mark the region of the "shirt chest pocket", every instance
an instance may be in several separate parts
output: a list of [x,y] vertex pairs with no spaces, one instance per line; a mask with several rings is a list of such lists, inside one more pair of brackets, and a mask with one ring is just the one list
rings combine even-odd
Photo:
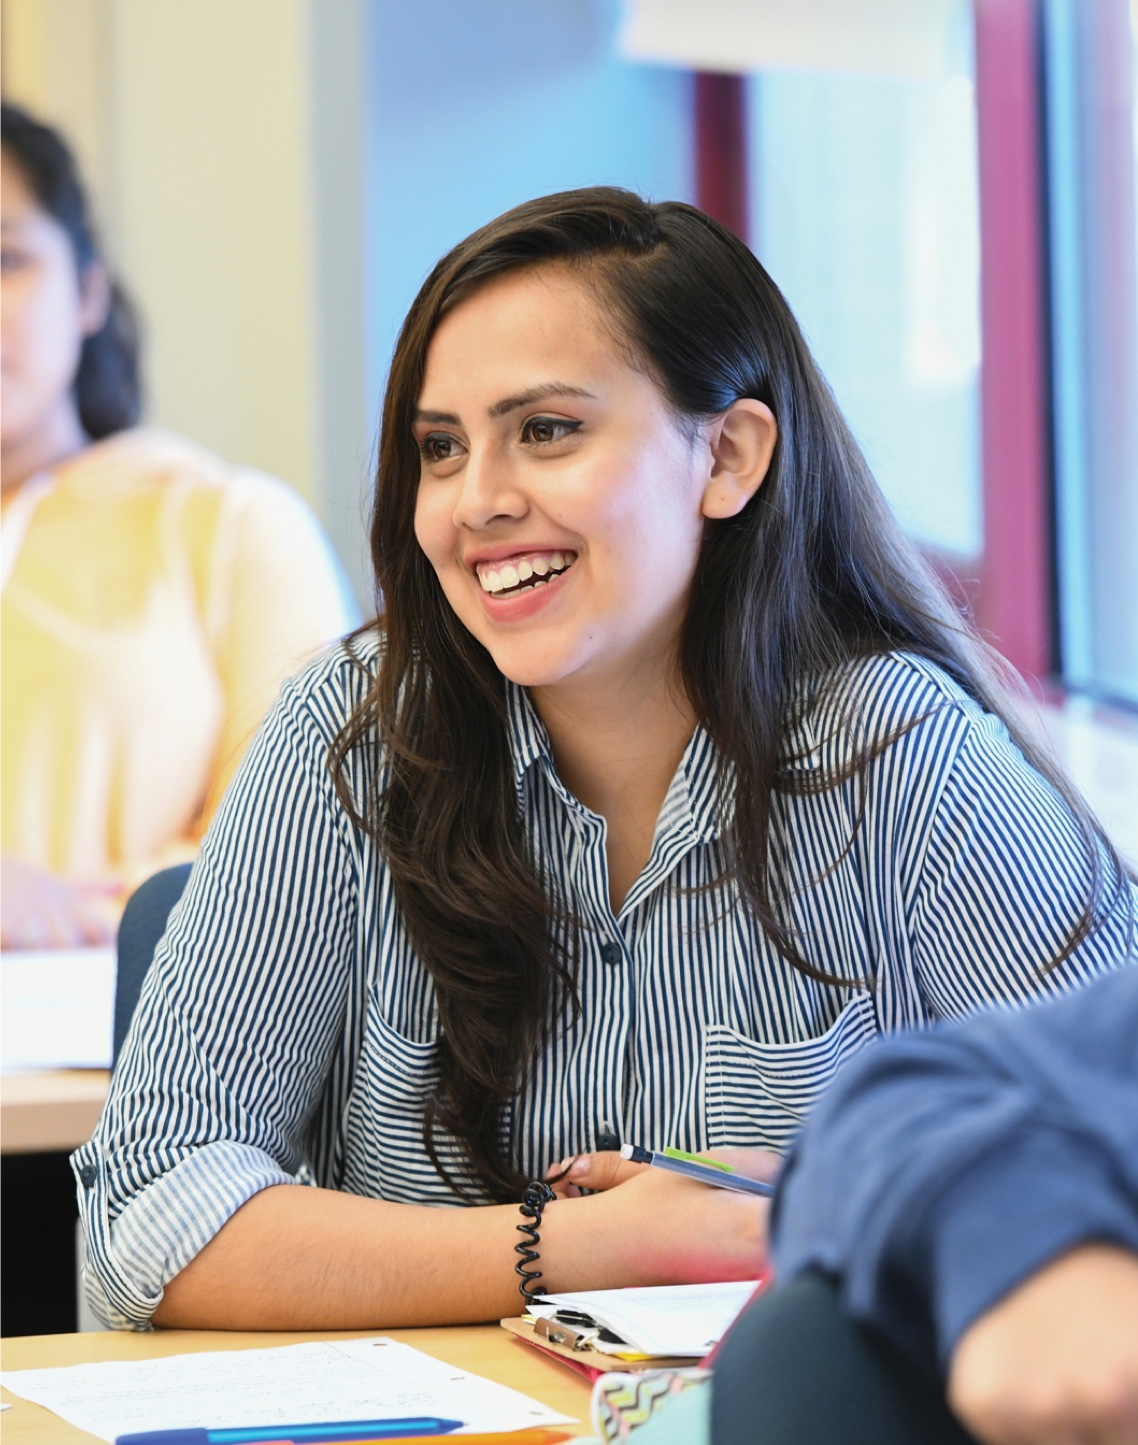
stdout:
[[[429,1161],[423,1142],[423,1123],[426,1104],[436,1084],[438,1069],[438,1045],[435,1039],[415,1040],[397,1031],[385,1016],[374,989],[368,1001],[363,1043],[348,1107],[345,1147],[346,1168],[343,1183],[345,1190],[398,1202],[456,1204],[458,1199]],[[444,1162],[450,1164],[456,1151],[451,1137],[436,1128],[434,1140]]]
[[704,1072],[708,1146],[761,1146],[783,1152],[843,1062],[868,1044],[879,1033],[872,999],[867,993],[855,996],[824,1035],[787,1044],[759,1043],[722,1024],[707,1025],[704,1038]]

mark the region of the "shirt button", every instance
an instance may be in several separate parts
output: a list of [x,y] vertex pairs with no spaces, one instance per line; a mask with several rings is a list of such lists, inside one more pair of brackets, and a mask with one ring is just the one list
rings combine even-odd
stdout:
[[624,954],[620,944],[611,941],[605,943],[601,949],[601,956],[604,963],[611,965],[616,965],[623,962]]
[[79,1177],[83,1185],[89,1189],[93,1187],[97,1178],[97,1171],[94,1165],[88,1163],[81,1166],[78,1171]]
[[597,1151],[618,1151],[622,1145],[616,1134],[608,1126],[603,1126],[597,1135],[595,1147]]

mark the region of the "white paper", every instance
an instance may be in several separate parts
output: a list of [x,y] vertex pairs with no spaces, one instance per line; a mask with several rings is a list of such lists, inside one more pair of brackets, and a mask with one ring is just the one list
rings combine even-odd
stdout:
[[[532,1315],[550,1317],[559,1309],[571,1309],[587,1315],[616,1334],[637,1352],[648,1355],[702,1357],[714,1347],[756,1290],[756,1281],[647,1287],[547,1295],[530,1307]],[[595,1347],[603,1352],[616,1352],[617,1347],[600,1343]]]
[[166,1429],[264,1426],[432,1416],[465,1422],[456,1435],[571,1423],[569,1418],[511,1389],[436,1360],[411,1347],[383,1337],[182,1355],[139,1361],[121,1361],[47,1369],[0,1372],[0,1385],[53,1411],[73,1425],[112,1442],[118,1434]]
[[113,948],[0,953],[0,990],[3,1006],[0,1034],[0,1064],[4,1071],[67,1068],[110,1068],[112,1054],[116,959]]

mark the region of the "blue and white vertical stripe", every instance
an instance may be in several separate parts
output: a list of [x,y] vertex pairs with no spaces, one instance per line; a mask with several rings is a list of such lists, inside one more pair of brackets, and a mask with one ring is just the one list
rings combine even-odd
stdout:
[[[870,765],[863,802],[854,780],[817,795],[778,795],[771,843],[788,879],[788,914],[805,955],[849,987],[817,984],[778,956],[726,880],[713,744],[701,728],[692,737],[663,806],[648,864],[615,916],[609,904],[604,824],[560,784],[541,723],[523,690],[510,688],[510,734],[520,806],[537,865],[565,894],[582,926],[576,945],[581,1016],[552,1039],[504,1124],[521,1168],[534,1175],[568,1154],[592,1147],[604,1129],[652,1147],[754,1144],[782,1149],[842,1061],[877,1035],[1065,989],[1120,962],[1128,947],[1133,894],[1125,886],[1104,925],[1059,968],[1045,972],[1081,912],[1088,872],[1082,844],[1064,805],[1014,748],[999,720],[983,712],[930,663],[894,654],[862,662],[821,700],[794,740],[795,767],[831,766],[850,746],[850,706],[870,738],[922,718]],[[422,1103],[432,1084],[438,1024],[433,985],[408,940],[379,849],[343,814],[326,765],[331,741],[366,689],[366,675],[338,648],[287,685],[226,798],[154,963],[95,1138],[75,1155],[87,1242],[88,1294],[97,1313],[113,1326],[144,1327],[165,1285],[255,1191],[305,1173],[322,1185],[394,1201],[455,1204],[421,1148]],[[356,755],[351,785],[364,797],[375,761]],[[371,668],[379,655],[374,642],[360,652]]]

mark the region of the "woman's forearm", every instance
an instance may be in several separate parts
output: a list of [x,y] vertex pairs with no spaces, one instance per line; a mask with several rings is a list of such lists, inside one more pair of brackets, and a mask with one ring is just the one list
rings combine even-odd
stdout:
[[[153,1319],[162,1326],[234,1329],[363,1329],[482,1321],[519,1313],[521,1306],[516,1251],[522,1217],[517,1205],[441,1208],[393,1203],[325,1189],[280,1184],[252,1196],[167,1288]],[[544,1207],[537,1264],[543,1286],[552,1292],[633,1285],[754,1278],[765,1258],[767,1202],[654,1170],[627,1165],[615,1157],[594,1156],[584,1184],[601,1192],[578,1198],[559,1198]],[[771,1156],[758,1151],[731,1151],[730,1158],[756,1177],[772,1177]]]
[[[234,1329],[322,1329],[391,1327],[482,1321],[520,1312],[521,1302],[514,1250],[522,1217],[516,1205],[448,1209],[392,1203],[324,1189],[283,1185],[262,1190],[243,1205],[203,1250],[168,1285],[153,1320],[161,1326]],[[560,1289],[620,1282],[621,1241],[611,1230],[589,1231],[597,1200],[561,1200],[547,1207],[540,1264],[544,1284]]]
[[483,1320],[515,1312],[519,1304],[510,1233],[520,1218],[517,1208],[444,1209],[391,1203],[325,1189],[286,1185],[265,1189],[248,1200],[182,1272],[169,1282],[153,1320],[162,1326],[234,1329],[322,1329],[390,1327]]

